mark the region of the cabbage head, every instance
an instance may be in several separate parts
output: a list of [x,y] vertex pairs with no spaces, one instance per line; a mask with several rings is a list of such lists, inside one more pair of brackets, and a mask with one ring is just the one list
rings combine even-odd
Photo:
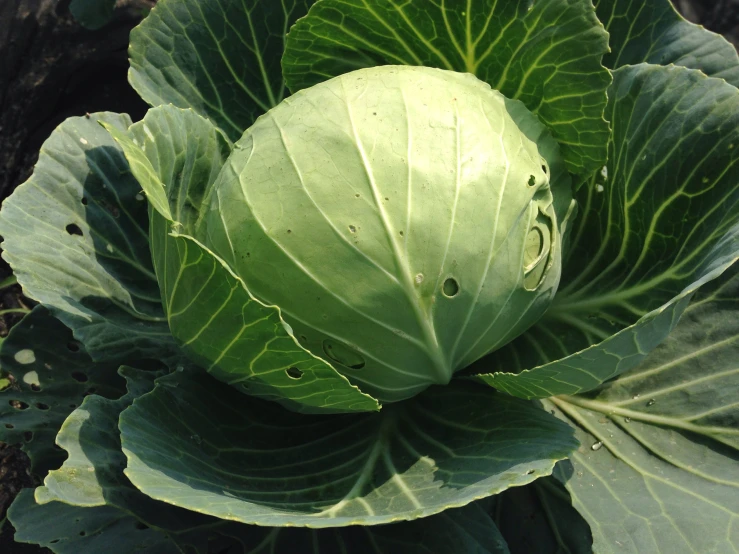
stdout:
[[[414,395],[433,384],[447,384],[455,372],[510,341],[536,321],[550,304],[560,278],[561,236],[553,195],[570,196],[570,184],[554,140],[522,104],[507,99],[472,75],[421,67],[383,66],[348,73],[297,93],[260,117],[235,145],[235,151],[208,192],[203,216],[192,233],[226,262],[258,300],[279,307],[303,347],[330,362],[359,387],[382,401],[398,401]],[[558,169],[553,183],[550,166]]]

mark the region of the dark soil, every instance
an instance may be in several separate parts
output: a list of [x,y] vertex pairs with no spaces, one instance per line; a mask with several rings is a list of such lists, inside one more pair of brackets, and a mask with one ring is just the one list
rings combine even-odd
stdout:
[[[147,107],[127,83],[127,49],[129,32],[153,4],[153,0],[119,0],[114,20],[102,29],[94,32],[86,30],[74,21],[68,10],[70,0],[0,0],[0,201],[11,194],[15,187],[29,177],[36,161],[41,144],[65,118],[100,111],[128,112],[134,120],[142,118]],[[0,522],[4,519],[7,508],[22,487],[36,486],[28,472],[28,457],[15,446],[0,443]],[[7,522],[0,531],[0,551],[4,554],[36,554],[50,552],[37,546],[14,543],[12,526]],[[23,297],[18,285],[0,291],[0,310],[29,307],[33,304]],[[0,315],[0,337],[6,336],[8,331],[22,316],[17,314]],[[0,282],[11,274],[10,268],[0,259]]]
[[[27,456],[18,448],[0,443],[0,513],[4,514],[14,498],[23,487],[35,486],[29,471],[29,461]],[[26,552],[43,552],[46,550],[33,547],[26,549],[21,549],[18,544],[12,542],[12,528],[8,522],[5,529],[0,532],[0,552],[11,554]]]
[[[125,112],[135,120],[143,116],[146,106],[127,83],[127,48],[129,31],[156,0],[119,0],[114,20],[102,29],[94,32],[83,29],[70,16],[68,8],[70,0],[0,0],[0,201],[9,195],[16,186],[28,178],[37,159],[40,146],[55,127],[68,117],[98,111]],[[739,47],[739,0],[673,0],[677,7],[687,18],[725,36]],[[0,443],[0,522],[13,498],[21,488],[35,485],[28,471],[28,458],[15,446]],[[7,523],[0,533],[0,551],[4,554],[39,554],[48,550],[13,542],[12,527]],[[19,286],[0,290],[0,310],[31,306],[30,302],[22,297]],[[6,336],[9,329],[22,316],[9,314],[0,316],[0,337]],[[0,281],[11,274],[9,267],[0,259]]]
[[672,0],[679,11],[688,19],[724,36],[737,47],[739,47],[739,0]]

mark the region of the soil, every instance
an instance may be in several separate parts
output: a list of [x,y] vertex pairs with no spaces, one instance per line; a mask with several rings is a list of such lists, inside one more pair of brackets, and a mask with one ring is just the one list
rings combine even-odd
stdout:
[[681,13],[690,21],[700,24],[709,29],[724,36],[737,47],[739,47],[739,0],[672,0]]
[[[99,31],[84,30],[69,14],[69,0],[0,0],[0,202],[30,175],[41,145],[55,127],[68,117],[98,111],[128,112],[135,121],[144,115],[146,106],[127,83],[128,63],[126,53],[129,33],[156,0],[118,0],[114,20]],[[674,0],[675,5],[687,18],[727,37],[734,45],[739,46],[739,0]],[[35,485],[28,471],[28,458],[16,447],[0,443],[0,523],[13,497],[21,488]],[[13,542],[12,527],[7,523],[0,531],[0,552],[7,554],[37,554],[48,550]],[[18,286],[0,290],[0,309],[28,307],[33,304],[23,297]],[[0,315],[0,338],[22,317],[16,314]],[[9,267],[0,259],[0,282],[11,274]]]
[[[28,178],[38,157],[39,148],[55,127],[68,117],[99,111],[127,112],[135,120],[142,118],[147,106],[129,86],[127,80],[127,49],[129,33],[153,4],[153,0],[119,0],[113,21],[97,32],[85,30],[69,14],[69,0],[0,0],[0,201],[10,195],[16,186]],[[29,465],[27,456],[15,446],[0,443],[0,523],[5,517],[5,512],[15,496],[22,488],[36,485],[28,472]],[[0,551],[4,554],[36,554],[51,552],[35,546],[13,543],[13,527],[7,522],[0,530]],[[18,285],[0,290],[0,310],[30,307],[34,304],[22,296]],[[16,314],[0,315],[0,337],[6,337],[8,330],[23,316]],[[10,268],[0,259],[0,282],[11,274]]]
[[[18,448],[0,443],[0,512],[4,512],[21,489],[25,487],[35,486],[29,471],[29,461],[27,456]],[[0,552],[11,554],[26,552],[45,552],[45,549],[21,549],[17,543],[12,543],[12,529],[9,523],[5,523],[7,528],[0,530]]]

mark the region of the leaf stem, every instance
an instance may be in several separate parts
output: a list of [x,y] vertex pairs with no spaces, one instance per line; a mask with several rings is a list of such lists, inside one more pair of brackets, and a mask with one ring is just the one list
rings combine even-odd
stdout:
[[31,310],[30,310],[26,308],[12,308],[8,309],[0,310],[0,316],[3,316],[9,314],[26,314],[30,313]]
[[583,398],[563,395],[565,396],[554,397],[549,399],[559,407],[562,402],[568,403],[573,405],[602,413],[611,416],[620,416],[631,419],[654,424],[676,428],[704,435],[712,435],[716,434],[727,435],[739,435],[739,429],[735,429],[720,427],[713,427],[698,425],[676,418],[653,414],[648,414],[644,412],[617,407],[607,403],[594,400],[588,400]]

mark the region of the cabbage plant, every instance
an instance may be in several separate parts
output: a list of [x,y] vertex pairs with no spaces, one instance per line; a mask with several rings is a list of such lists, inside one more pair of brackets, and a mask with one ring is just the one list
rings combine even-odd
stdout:
[[396,553],[617,552],[730,553],[739,546],[739,373],[739,275],[739,57],[727,41],[682,19],[666,0],[363,0],[161,0],[131,35],[129,81],[151,108],[139,123],[122,114],[97,113],[65,120],[46,141],[33,174],[1,207],[2,252],[28,296],[40,303],[1,344],[0,363],[7,377],[0,417],[0,440],[23,445],[41,486],[21,492],[8,513],[18,541],[40,544],[57,553]]

